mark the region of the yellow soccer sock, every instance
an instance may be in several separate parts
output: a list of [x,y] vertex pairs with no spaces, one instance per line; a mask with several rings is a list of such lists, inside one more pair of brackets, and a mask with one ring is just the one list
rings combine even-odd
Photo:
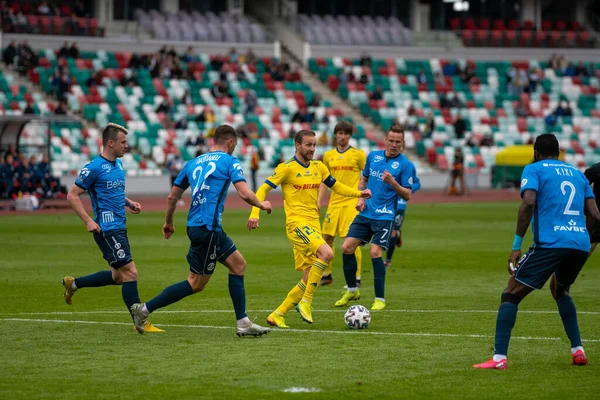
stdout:
[[302,298],[304,293],[306,289],[306,286],[302,280],[288,293],[286,298],[276,310],[275,312],[280,315],[284,315],[294,307],[295,307]]
[[356,248],[355,253],[356,260],[357,264],[357,268],[356,277],[359,278],[361,277],[362,257],[362,249],[360,246]]
[[308,276],[308,280],[304,294],[301,300],[311,303],[315,292],[322,277],[324,272],[327,268],[327,264],[321,260],[317,259],[312,265]]
[[[323,274],[325,276],[327,276],[331,274],[332,273],[332,269],[333,263],[335,257],[332,257],[332,259],[329,264],[328,264],[326,269]],[[329,246],[331,247],[333,256],[335,255],[335,248],[333,244]]]

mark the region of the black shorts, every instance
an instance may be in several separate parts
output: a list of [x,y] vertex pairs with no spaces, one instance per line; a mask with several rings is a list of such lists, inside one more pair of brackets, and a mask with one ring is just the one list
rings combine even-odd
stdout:
[[217,262],[223,263],[227,258],[237,250],[236,246],[224,231],[210,231],[205,226],[197,227],[187,227],[187,233],[190,240],[190,247],[186,258],[190,266],[190,271],[196,274],[203,275],[211,275],[214,271]]
[[346,237],[356,238],[366,243],[370,242],[387,250],[389,246],[390,237],[393,229],[394,221],[390,220],[372,220],[360,215],[358,215],[354,220],[350,226]]
[[562,285],[567,286],[573,284],[588,258],[588,252],[573,249],[545,248],[537,248],[533,247],[519,260],[517,268],[514,274],[514,279],[530,287],[536,289],[542,289],[547,280],[554,274],[558,282]]
[[94,232],[94,238],[102,253],[103,257],[108,263],[110,267],[117,269],[132,262],[133,261],[131,253],[126,229],[119,229],[98,233]]
[[590,243],[600,243],[600,224],[599,222],[591,233],[590,231]]

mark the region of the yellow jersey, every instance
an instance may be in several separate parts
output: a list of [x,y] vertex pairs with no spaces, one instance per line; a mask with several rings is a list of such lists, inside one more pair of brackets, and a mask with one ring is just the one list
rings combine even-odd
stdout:
[[[357,189],[360,181],[360,177],[366,162],[366,154],[361,150],[351,147],[340,154],[337,147],[325,152],[323,159],[323,163],[335,180],[340,182],[353,189]],[[356,198],[346,197],[332,191],[329,202],[329,207],[356,206]]]

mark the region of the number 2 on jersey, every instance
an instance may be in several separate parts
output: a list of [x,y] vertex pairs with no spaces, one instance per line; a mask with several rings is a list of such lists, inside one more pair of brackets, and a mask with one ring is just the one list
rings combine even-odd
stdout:
[[202,176],[203,170],[202,165],[195,168],[192,174],[192,178],[197,182],[194,188],[192,194],[193,198],[199,192],[206,189],[210,189],[210,186],[204,184],[206,180],[216,169],[216,164],[213,162],[208,163],[208,164],[208,169],[203,179],[198,179],[198,176]]
[[561,185],[561,190],[562,194],[566,196],[567,194],[566,188],[568,187],[570,190],[569,198],[563,213],[564,215],[568,215],[579,216],[580,212],[577,210],[571,210],[572,203],[574,199],[576,193],[576,189],[575,187],[571,182],[567,181],[563,181]]

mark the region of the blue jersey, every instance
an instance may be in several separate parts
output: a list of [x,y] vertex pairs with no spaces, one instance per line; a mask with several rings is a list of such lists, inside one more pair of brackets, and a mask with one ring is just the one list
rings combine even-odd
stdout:
[[115,162],[110,161],[103,157],[99,156],[85,166],[80,172],[74,184],[87,191],[90,197],[94,214],[95,216],[94,220],[104,232],[116,229],[125,229],[126,225],[125,198],[125,175],[121,161],[117,159]]
[[589,232],[587,232],[584,212],[585,200],[594,196],[587,178],[573,166],[558,160],[542,160],[527,166],[523,171],[521,185],[521,196],[528,190],[537,191],[537,198],[532,221],[532,229],[534,240],[534,245],[543,248],[563,248],[574,249],[588,252],[590,248]]
[[365,200],[365,209],[359,214],[365,217],[374,220],[394,220],[397,206],[398,196],[392,187],[383,181],[383,174],[386,169],[401,186],[411,189],[412,186],[414,165],[405,157],[401,154],[393,158],[386,157],[384,150],[369,152],[363,172],[363,176],[368,177],[367,189],[371,190],[372,198]]
[[222,151],[215,151],[200,156],[188,162],[180,172],[173,185],[185,189],[192,186],[192,200],[187,221],[187,226],[203,226],[212,231],[222,231],[221,223],[225,200],[230,183],[246,182],[238,159]]
[[[412,170],[412,193],[416,193],[421,187],[420,180],[417,175],[416,173],[416,169],[412,163],[411,162]],[[397,211],[406,210],[407,206],[407,201],[398,196],[398,200],[397,209],[396,215],[399,212]]]

